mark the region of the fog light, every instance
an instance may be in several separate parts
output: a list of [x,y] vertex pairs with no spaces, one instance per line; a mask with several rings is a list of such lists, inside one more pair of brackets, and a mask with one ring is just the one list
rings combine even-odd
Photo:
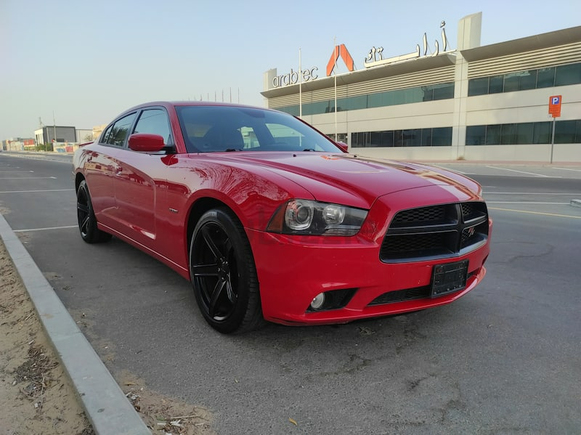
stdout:
[[318,310],[322,308],[324,304],[325,300],[325,295],[324,293],[320,293],[313,299],[310,305],[311,309],[316,310]]

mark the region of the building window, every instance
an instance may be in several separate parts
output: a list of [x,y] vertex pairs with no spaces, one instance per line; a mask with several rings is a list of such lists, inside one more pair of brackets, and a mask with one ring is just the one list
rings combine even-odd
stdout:
[[507,92],[511,92],[551,87],[577,84],[581,84],[581,63],[532,70],[528,70],[513,72],[502,75],[478,78],[469,80],[468,96],[475,96]]
[[432,146],[451,146],[452,142],[452,127],[447,127],[443,128],[432,128]]
[[403,130],[402,137],[403,145],[404,147],[419,146],[421,145],[421,130],[419,129],[413,129],[411,130]]
[[553,87],[555,84],[555,75],[556,67],[551,67],[549,68],[538,69],[537,80],[537,88],[542,88]]
[[497,76],[493,76],[489,78],[489,93],[491,94],[500,93],[504,92],[504,77],[503,75],[499,75]]
[[501,130],[502,126],[500,125],[488,125],[486,128],[486,135],[485,144],[488,145],[492,145],[501,144]]
[[581,143],[581,120],[571,120],[569,121],[560,121],[556,122],[555,129],[555,143],[561,144],[564,143]]
[[[507,124],[468,126],[466,132],[466,146],[479,145],[508,145],[531,144],[550,144],[552,133],[552,122],[535,122],[529,123]],[[555,128],[555,143],[581,143],[581,120],[573,120],[569,121],[557,121]]]
[[468,95],[471,96],[485,95],[489,93],[489,89],[488,87],[489,81],[488,77],[484,78],[473,79],[469,81],[469,86]]
[[511,74],[506,74],[504,77],[504,92],[510,92],[519,91],[519,73],[513,73]]
[[351,134],[351,148],[388,147],[409,147],[432,146],[451,146],[452,142],[452,127],[444,127],[442,128],[410,129],[406,130],[377,131],[371,132],[355,132]]
[[[337,101],[337,111],[356,110],[389,106],[450,99],[454,98],[454,83],[445,83],[419,87],[382,92],[345,98],[339,98]],[[335,110],[335,99],[303,104],[302,110],[303,115],[314,115],[328,113],[333,113]],[[299,105],[291,105],[293,106],[278,107],[276,109],[290,114],[295,116],[299,115]]]
[[517,129],[516,132],[516,144],[533,144],[534,128],[535,123],[518,123],[520,124],[515,124]]
[[466,133],[466,145],[485,145],[486,129],[486,125],[480,125],[478,126],[467,126]]
[[517,134],[517,124],[505,124],[501,126],[501,144],[503,145],[514,144],[518,142],[516,142]]
[[565,85],[569,85],[581,83],[581,63],[576,64],[560,66],[556,68],[556,74],[555,85],[558,86]]
[[538,122],[534,123],[533,144],[547,144],[551,142],[552,128],[552,122],[548,121],[549,122]]

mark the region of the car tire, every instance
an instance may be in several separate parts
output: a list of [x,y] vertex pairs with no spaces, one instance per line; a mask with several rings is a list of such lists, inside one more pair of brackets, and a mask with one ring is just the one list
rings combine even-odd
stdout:
[[216,330],[225,334],[246,332],[257,329],[265,323],[261,309],[259,287],[255,265],[250,245],[240,221],[229,209],[218,208],[209,211],[202,215],[195,228],[190,242],[190,277],[200,311],[208,324]]
[[105,242],[111,239],[112,235],[98,229],[97,224],[97,220],[94,213],[88,187],[86,182],[84,179],[79,185],[77,192],[77,215],[78,225],[81,237],[86,243],[98,243]]

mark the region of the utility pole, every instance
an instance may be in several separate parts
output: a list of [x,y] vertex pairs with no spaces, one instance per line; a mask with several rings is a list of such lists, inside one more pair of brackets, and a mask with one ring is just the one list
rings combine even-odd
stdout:
[[55,114],[53,109],[53,142],[55,143],[57,142],[56,135],[56,127]]

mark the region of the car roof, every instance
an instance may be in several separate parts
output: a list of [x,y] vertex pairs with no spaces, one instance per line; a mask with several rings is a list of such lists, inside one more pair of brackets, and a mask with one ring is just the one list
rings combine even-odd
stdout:
[[215,102],[201,101],[153,101],[151,102],[143,103],[130,108],[122,112],[125,113],[144,108],[154,106],[162,106],[167,108],[171,107],[184,106],[210,106],[233,107],[237,107],[250,108],[264,110],[273,110],[268,108],[242,104],[232,103]]

